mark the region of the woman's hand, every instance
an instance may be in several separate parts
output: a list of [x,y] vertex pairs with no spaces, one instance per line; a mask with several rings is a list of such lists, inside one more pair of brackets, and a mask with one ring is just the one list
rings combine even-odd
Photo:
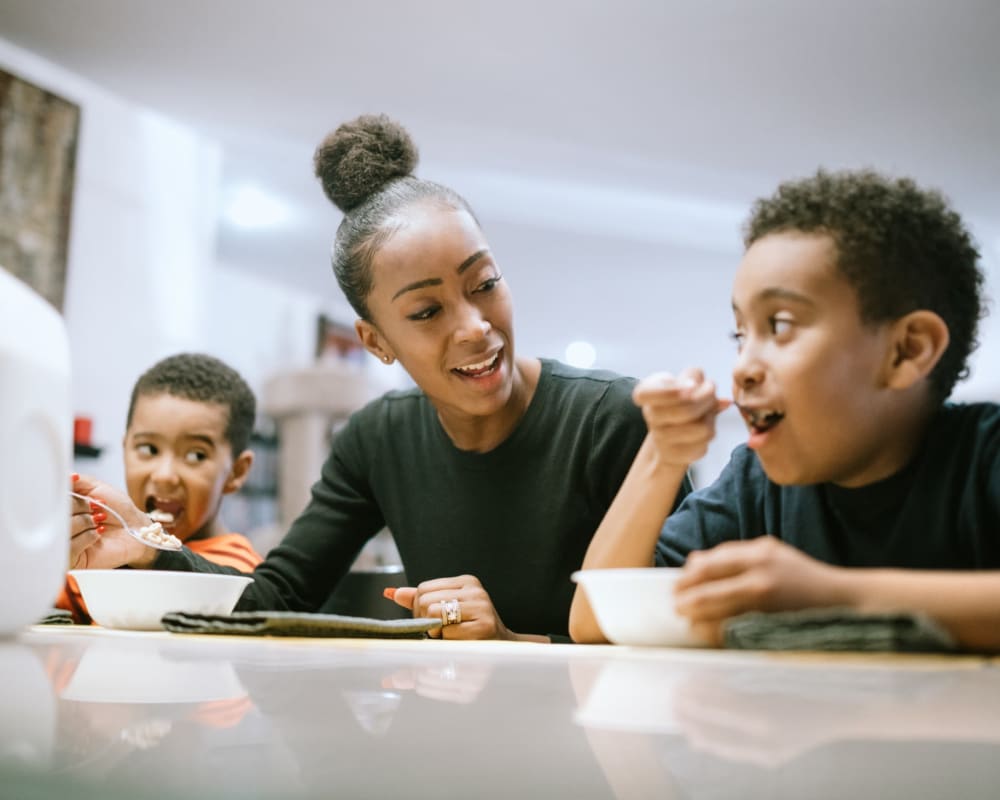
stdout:
[[694,635],[716,643],[721,643],[721,624],[725,619],[750,611],[780,611],[844,604],[848,602],[838,579],[841,570],[811,558],[797,549],[773,537],[765,536],[753,540],[725,542],[709,550],[691,553],[675,588],[675,606],[678,612],[690,620]]
[[[123,529],[117,520],[98,506],[89,504],[84,500],[74,497],[71,505],[70,552],[69,564],[71,569],[109,569],[127,565],[137,568],[148,568],[156,557],[156,550],[144,545]],[[86,476],[74,476],[72,491],[100,501],[118,512],[131,527],[140,528],[149,523],[148,517],[134,505],[126,494],[108,485]]]
[[661,464],[685,468],[705,455],[709,444],[714,437],[716,416],[731,405],[731,400],[717,398],[715,384],[706,379],[701,370],[693,368],[682,371],[677,378],[668,373],[656,373],[640,381],[633,391],[633,400],[641,407],[650,437],[654,443]]
[[441,618],[445,602],[457,600],[461,618],[459,623],[446,624],[430,633],[433,638],[460,639],[489,639],[520,640],[528,638],[536,638],[541,642],[545,637],[522,636],[509,631],[503,623],[488,594],[476,577],[469,575],[447,578],[441,578],[422,582],[416,587],[401,587],[394,590],[391,598],[399,605],[411,609],[415,618]]

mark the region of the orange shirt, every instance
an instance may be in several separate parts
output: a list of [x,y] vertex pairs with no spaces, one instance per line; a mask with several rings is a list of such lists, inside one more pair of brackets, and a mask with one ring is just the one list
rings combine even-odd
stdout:
[[[249,540],[240,534],[230,533],[184,543],[190,550],[217,564],[233,567],[243,572],[250,572],[264,559],[255,550]],[[77,583],[71,576],[67,576],[65,584],[54,606],[72,612],[74,623],[87,624],[92,622]]]

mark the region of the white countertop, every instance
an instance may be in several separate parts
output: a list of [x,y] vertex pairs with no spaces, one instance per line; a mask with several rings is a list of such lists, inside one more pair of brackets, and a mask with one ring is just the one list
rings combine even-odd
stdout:
[[451,798],[693,798],[822,797],[991,798],[1000,796],[1000,669],[982,658],[823,654],[779,654],[485,642],[289,639],[136,633],[70,626],[33,627],[0,649],[0,796],[109,798]]

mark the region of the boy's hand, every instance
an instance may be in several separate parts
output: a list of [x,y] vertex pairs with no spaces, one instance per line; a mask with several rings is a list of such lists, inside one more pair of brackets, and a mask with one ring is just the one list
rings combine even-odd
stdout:
[[[150,567],[158,551],[144,545],[122,529],[117,520],[96,506],[92,507],[84,500],[72,497],[70,539],[70,569],[109,569],[127,565],[138,568]],[[100,501],[114,509],[134,528],[140,528],[149,523],[146,515],[136,508],[128,496],[108,485],[85,476],[77,476],[73,482],[72,490]]]
[[721,624],[725,619],[750,611],[781,611],[843,604],[847,602],[837,583],[838,569],[813,559],[795,548],[771,536],[764,536],[753,540],[725,542],[709,550],[691,553],[675,588],[675,606],[678,613],[690,619],[694,633],[716,643],[721,642]]
[[640,406],[661,464],[685,468],[705,455],[710,441],[714,438],[716,415],[731,405],[731,401],[717,398],[715,384],[705,379],[701,369],[687,369],[675,377],[668,373],[656,373],[639,382],[633,392],[633,400]]

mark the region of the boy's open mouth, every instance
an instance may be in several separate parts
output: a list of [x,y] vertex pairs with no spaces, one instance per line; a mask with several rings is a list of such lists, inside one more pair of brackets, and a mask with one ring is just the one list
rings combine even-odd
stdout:
[[738,405],[740,412],[747,423],[756,433],[763,433],[769,430],[779,423],[784,417],[784,413],[774,409],[764,408],[750,408]]
[[175,521],[182,508],[181,502],[173,501],[150,496],[146,498],[145,509],[150,518],[164,526],[172,525]]

